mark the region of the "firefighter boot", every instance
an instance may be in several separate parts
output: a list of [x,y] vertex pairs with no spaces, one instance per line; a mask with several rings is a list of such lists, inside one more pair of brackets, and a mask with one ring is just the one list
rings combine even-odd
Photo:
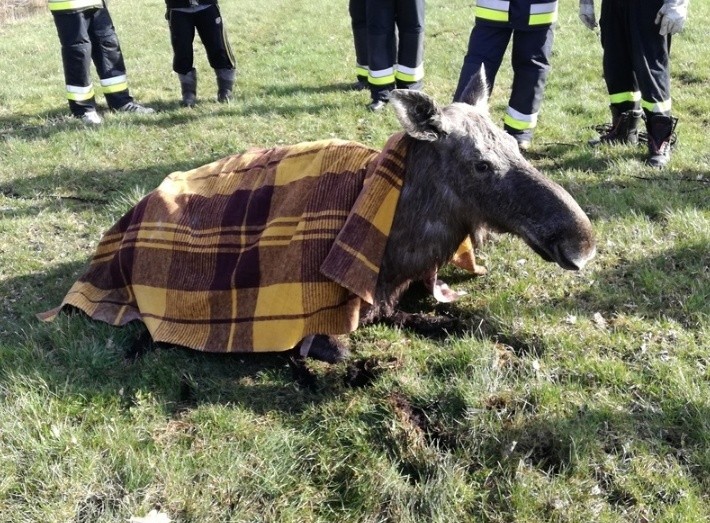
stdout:
[[190,108],[194,107],[196,103],[196,94],[197,80],[196,71],[194,68],[186,74],[177,74],[181,85],[181,92],[182,96],[181,105]]
[[612,114],[612,123],[603,125],[599,127],[600,137],[594,140],[590,140],[589,144],[593,146],[597,146],[601,144],[608,144],[612,145],[621,144],[629,144],[634,145],[638,144],[639,136],[639,127],[643,112],[639,109],[634,109],[621,112],[616,106],[610,106]]
[[674,131],[677,124],[677,119],[668,115],[660,114],[647,114],[646,125],[647,131],[649,156],[646,160],[646,164],[652,167],[659,168],[664,168],[670,160],[671,147],[675,141],[675,135]]
[[232,91],[235,79],[235,69],[216,69],[217,85],[218,86],[217,101],[221,103],[229,103],[232,99]]

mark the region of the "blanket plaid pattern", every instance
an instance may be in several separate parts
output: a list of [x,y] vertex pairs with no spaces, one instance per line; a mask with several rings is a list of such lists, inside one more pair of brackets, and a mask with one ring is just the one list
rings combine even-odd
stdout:
[[408,138],[400,133],[391,137],[382,152],[354,142],[330,140],[246,152],[185,172],[172,173],[103,235],[86,272],[73,285],[59,307],[38,316],[48,321],[67,305],[79,308],[92,318],[118,326],[138,319],[144,322],[154,340],[212,352],[256,352],[289,350],[308,334],[345,334],[357,328],[362,304],[372,303],[379,269],[401,189]]

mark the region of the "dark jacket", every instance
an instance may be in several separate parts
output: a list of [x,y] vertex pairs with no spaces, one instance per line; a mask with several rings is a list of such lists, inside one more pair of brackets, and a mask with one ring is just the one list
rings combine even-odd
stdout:
[[557,21],[558,0],[477,0],[475,10],[476,24],[481,24],[505,27],[510,27],[517,30],[545,29]]
[[217,0],[165,0],[166,6],[168,9],[177,8],[185,8],[190,7],[196,5],[213,5],[218,3]]

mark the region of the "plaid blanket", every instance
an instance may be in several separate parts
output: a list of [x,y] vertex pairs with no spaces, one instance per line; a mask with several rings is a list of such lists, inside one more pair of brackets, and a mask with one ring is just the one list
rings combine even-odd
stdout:
[[363,303],[372,303],[378,272],[400,193],[408,140],[402,133],[392,136],[382,152],[354,142],[330,140],[246,152],[185,172],[172,173],[103,235],[87,271],[73,285],[59,307],[38,316],[49,321],[66,305],[83,310],[92,318],[119,326],[134,320],[143,320],[154,340],[214,352],[287,351],[309,334],[343,334],[355,330]]

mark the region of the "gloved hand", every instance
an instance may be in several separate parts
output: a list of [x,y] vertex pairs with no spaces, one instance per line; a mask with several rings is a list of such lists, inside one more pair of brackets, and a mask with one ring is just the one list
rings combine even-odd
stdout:
[[579,5],[579,17],[586,27],[593,31],[597,26],[597,22],[595,17],[594,4],[594,0],[580,0]]
[[666,36],[678,33],[682,30],[688,14],[688,6],[689,0],[666,0],[655,18],[655,24],[660,24],[659,34]]

